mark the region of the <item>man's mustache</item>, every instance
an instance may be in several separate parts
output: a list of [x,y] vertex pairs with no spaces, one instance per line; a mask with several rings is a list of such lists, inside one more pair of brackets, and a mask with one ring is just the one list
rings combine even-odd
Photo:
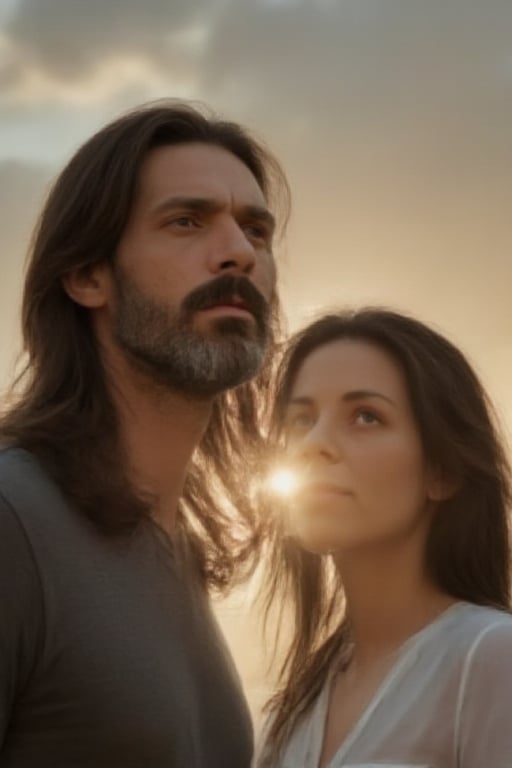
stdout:
[[200,286],[187,295],[182,303],[182,315],[187,321],[195,312],[226,304],[233,304],[235,297],[244,308],[253,314],[259,327],[264,330],[267,324],[270,312],[269,304],[262,295],[247,278],[239,276],[223,275]]

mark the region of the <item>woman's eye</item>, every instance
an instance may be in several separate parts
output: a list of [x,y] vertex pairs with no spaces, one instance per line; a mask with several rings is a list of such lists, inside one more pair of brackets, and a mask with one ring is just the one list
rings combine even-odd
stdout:
[[381,419],[372,411],[364,409],[360,409],[356,412],[354,421],[358,424],[367,425],[381,423]]
[[304,413],[300,413],[291,416],[287,419],[286,424],[286,429],[288,433],[306,430],[312,426],[313,422],[313,418],[310,414]]

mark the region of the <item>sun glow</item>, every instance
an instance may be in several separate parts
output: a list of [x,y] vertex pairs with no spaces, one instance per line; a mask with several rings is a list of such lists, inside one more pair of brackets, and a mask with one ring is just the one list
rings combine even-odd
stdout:
[[281,467],[275,469],[270,475],[268,479],[268,486],[270,491],[275,494],[281,496],[290,496],[297,490],[298,484],[298,479],[297,474],[288,468]]

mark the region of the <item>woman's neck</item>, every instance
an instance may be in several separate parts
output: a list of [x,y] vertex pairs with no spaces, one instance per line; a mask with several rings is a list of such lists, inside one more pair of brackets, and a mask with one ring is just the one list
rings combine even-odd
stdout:
[[353,553],[334,557],[344,585],[348,619],[354,644],[353,662],[360,666],[367,666],[392,653],[406,640],[429,623],[456,601],[452,596],[446,594],[428,578],[422,555],[423,549],[416,551],[414,547],[395,549],[374,553]]

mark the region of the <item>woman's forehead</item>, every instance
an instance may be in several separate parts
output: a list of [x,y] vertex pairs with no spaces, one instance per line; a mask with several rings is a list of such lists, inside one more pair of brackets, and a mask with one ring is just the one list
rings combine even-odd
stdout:
[[406,384],[403,373],[399,365],[388,352],[376,344],[362,340],[338,339],[319,346],[309,354],[300,365],[290,390],[289,400],[304,397],[314,398],[329,395],[340,397],[349,392],[356,391],[376,390],[385,395],[408,399]]

